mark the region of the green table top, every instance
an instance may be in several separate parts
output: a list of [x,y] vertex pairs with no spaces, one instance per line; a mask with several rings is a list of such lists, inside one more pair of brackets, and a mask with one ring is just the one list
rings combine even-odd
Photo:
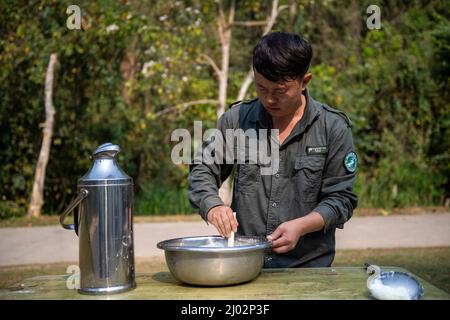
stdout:
[[[233,286],[219,287],[200,287],[184,285],[173,278],[169,271],[142,273],[136,273],[137,288],[128,292],[107,296],[92,296],[79,294],[76,290],[67,289],[68,275],[61,275],[41,276],[25,279],[16,285],[6,289],[0,290],[0,299],[131,299],[172,300],[176,299],[185,300],[206,300],[210,299],[221,300],[250,300],[268,299],[272,300],[291,299],[372,299],[366,285],[368,275],[364,268],[352,267],[338,267],[334,268],[280,269],[264,269],[256,279],[250,282]],[[407,272],[417,278],[424,287],[424,299],[450,299],[449,294],[404,269],[396,267],[382,267],[382,269]]]

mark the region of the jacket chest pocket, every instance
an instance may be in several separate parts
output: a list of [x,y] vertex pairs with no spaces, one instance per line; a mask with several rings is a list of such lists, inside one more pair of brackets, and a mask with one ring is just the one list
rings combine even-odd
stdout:
[[255,164],[241,164],[238,169],[237,180],[237,188],[238,192],[247,193],[253,193],[256,189],[259,184],[260,178],[260,169],[259,165]]
[[297,197],[300,202],[317,202],[319,195],[324,165],[326,157],[312,156],[300,156],[295,159],[294,172],[294,177],[297,190]]

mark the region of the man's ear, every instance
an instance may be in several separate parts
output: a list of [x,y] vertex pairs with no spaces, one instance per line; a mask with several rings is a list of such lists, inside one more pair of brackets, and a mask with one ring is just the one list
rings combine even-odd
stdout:
[[312,78],[312,73],[308,72],[304,75],[302,83],[302,88],[301,88],[303,92],[305,90],[308,84],[311,80]]

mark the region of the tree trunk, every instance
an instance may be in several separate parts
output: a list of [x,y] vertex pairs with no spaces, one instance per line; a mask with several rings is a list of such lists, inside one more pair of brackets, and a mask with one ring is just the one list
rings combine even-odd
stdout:
[[[218,28],[218,32],[221,45],[222,61],[220,71],[210,58],[210,63],[216,71],[219,81],[219,101],[217,111],[217,117],[219,118],[225,111],[226,107],[227,87],[229,67],[230,50],[232,37],[232,27],[234,23],[235,11],[235,0],[231,1],[228,17],[228,21],[225,20],[225,16],[223,10],[223,4],[221,0],[219,2]],[[272,0],[272,8],[263,32],[264,35],[268,33],[272,28],[280,11],[288,7],[286,6],[282,6],[278,7],[278,0]],[[230,205],[232,200],[232,179],[228,178],[222,185],[219,191],[219,196],[226,205]],[[253,70],[251,67],[239,91],[238,100],[243,100],[247,91],[253,80]]]
[[136,56],[133,50],[134,46],[131,46],[130,49],[125,56],[120,64],[120,68],[123,78],[122,97],[125,103],[129,106],[131,105],[132,101],[133,81],[134,83],[136,64]]
[[[221,44],[221,55],[222,53],[221,70],[219,76],[219,101],[217,111],[217,119],[225,112],[226,105],[229,62],[231,42],[232,38],[232,24],[234,23],[235,9],[235,1],[232,0],[230,6],[228,17],[228,21],[225,21],[225,18],[223,10],[222,1],[219,1],[218,33]],[[232,192],[231,179],[227,178],[223,183],[219,191],[219,195],[225,205],[231,205],[232,197]]]
[[292,0],[290,1],[289,10],[289,31],[292,32],[296,32],[296,28],[298,16],[298,9],[297,11],[298,4],[296,0]]
[[52,102],[53,81],[54,67],[57,60],[57,54],[53,53],[50,58],[46,75],[45,88],[45,103],[46,119],[43,125],[43,139],[39,156],[36,168],[32,192],[28,213],[28,217],[40,217],[43,203],[44,203],[43,196],[46,167],[48,162],[52,138],[54,115],[55,111]]
[[356,60],[358,65],[361,64],[361,59],[362,61],[361,54],[361,18],[359,5],[357,0],[352,0],[350,12],[352,12],[351,17],[351,28],[353,36],[353,41],[355,45],[355,54]]
[[[272,5],[271,12],[267,19],[267,23],[266,24],[263,32],[263,36],[269,33],[272,29],[276,21],[277,17],[281,10],[285,8],[284,6],[278,7],[278,0],[273,0]],[[242,84],[238,94],[237,100],[240,101],[245,99],[245,96],[248,90],[248,89],[253,82],[254,76],[253,67],[251,66]]]

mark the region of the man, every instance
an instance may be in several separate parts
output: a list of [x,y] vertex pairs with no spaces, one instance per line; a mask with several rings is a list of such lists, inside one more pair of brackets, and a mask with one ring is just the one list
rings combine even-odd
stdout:
[[[264,267],[330,267],[333,261],[335,252],[335,227],[343,228],[343,224],[351,218],[353,210],[357,205],[357,197],[352,191],[357,163],[351,132],[351,123],[345,114],[316,101],[308,94],[307,87],[313,76],[308,70],[312,56],[312,47],[297,34],[274,32],[263,37],[253,50],[253,65],[257,99],[235,105],[218,120],[218,129],[225,135],[225,129],[278,129],[279,166],[277,172],[271,175],[263,175],[259,164],[241,163],[236,165],[233,196],[231,207],[225,206],[218,194],[218,190],[222,183],[232,172],[233,164],[221,163],[193,163],[189,177],[189,197],[192,204],[206,221],[214,225],[222,236],[228,237],[232,230],[239,235],[265,236],[272,241],[272,252],[266,256]],[[236,220],[232,215],[237,212]]]

